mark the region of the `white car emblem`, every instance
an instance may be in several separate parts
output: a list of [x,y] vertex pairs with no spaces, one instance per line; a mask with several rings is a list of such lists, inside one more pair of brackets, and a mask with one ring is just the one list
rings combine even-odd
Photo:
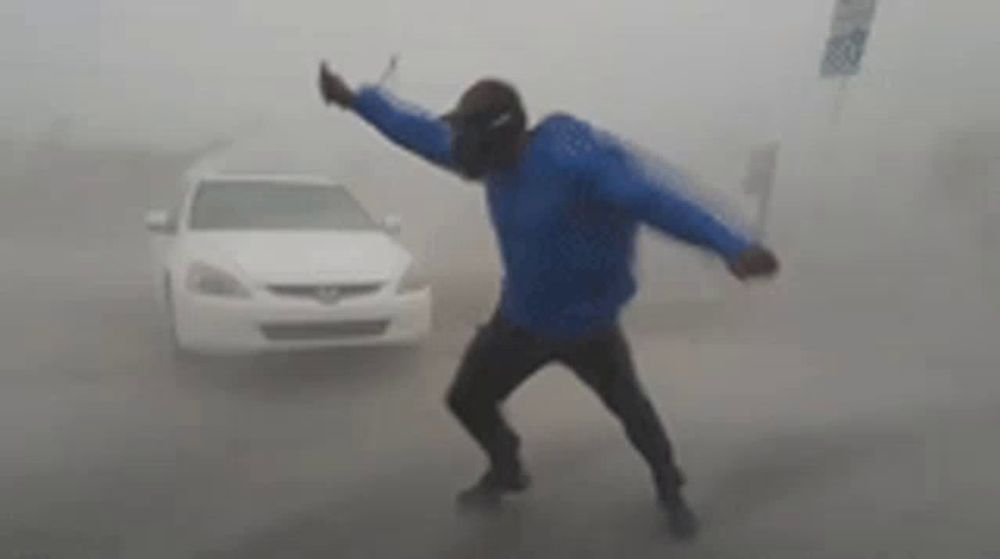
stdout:
[[332,304],[336,303],[340,300],[341,296],[340,290],[336,287],[332,286],[318,288],[316,291],[316,298],[320,301],[327,304]]

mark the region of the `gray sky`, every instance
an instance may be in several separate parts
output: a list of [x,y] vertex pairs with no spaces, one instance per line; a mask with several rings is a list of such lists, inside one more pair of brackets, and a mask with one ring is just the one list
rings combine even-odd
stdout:
[[[228,0],[160,2],[145,0],[6,0],[0,22],[0,50],[7,85],[0,94],[6,135],[33,132],[61,114],[75,119],[78,135],[104,140],[181,144],[262,119],[272,123],[295,122],[321,115],[311,84],[316,59],[328,57],[350,77],[361,80],[376,77],[392,52],[403,54],[400,91],[438,110],[452,102],[463,85],[480,74],[498,74],[518,82],[536,113],[561,108],[573,110],[646,141],[662,141],[665,127],[704,137],[774,134],[825,101],[815,72],[831,9],[832,0],[566,0],[493,2],[452,0],[287,0]],[[884,115],[897,110],[911,118],[970,118],[968,112],[991,110],[999,92],[996,22],[1000,17],[1000,5],[989,0],[883,0],[865,73],[854,85],[854,100]]]

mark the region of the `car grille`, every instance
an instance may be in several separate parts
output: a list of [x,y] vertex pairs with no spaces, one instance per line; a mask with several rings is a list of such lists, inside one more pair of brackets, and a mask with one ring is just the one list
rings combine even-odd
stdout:
[[386,331],[390,322],[386,320],[373,320],[369,321],[315,322],[293,323],[277,323],[263,324],[260,328],[264,336],[271,341],[306,341],[347,339],[383,335]]
[[290,285],[269,285],[268,290],[275,295],[286,297],[306,298],[329,304],[333,304],[347,299],[374,294],[382,288],[382,283],[359,283],[354,284]]

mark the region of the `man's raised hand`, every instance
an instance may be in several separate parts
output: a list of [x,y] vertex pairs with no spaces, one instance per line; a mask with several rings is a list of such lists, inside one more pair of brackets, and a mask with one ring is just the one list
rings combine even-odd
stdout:
[[352,88],[346,84],[342,77],[338,74],[331,72],[325,61],[320,64],[318,84],[321,96],[324,102],[328,105],[334,104],[343,109],[347,109],[354,105],[356,95]]

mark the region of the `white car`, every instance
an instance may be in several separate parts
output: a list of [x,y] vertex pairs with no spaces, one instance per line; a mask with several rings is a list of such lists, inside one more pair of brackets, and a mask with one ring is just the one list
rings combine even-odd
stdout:
[[146,227],[152,234],[157,290],[175,349],[180,353],[252,353],[260,351],[385,344],[413,344],[430,330],[432,297],[428,281],[413,257],[397,240],[399,219],[388,218],[381,224],[376,223],[348,190],[322,178],[261,175],[222,175],[191,180],[178,211],[150,211],[146,216]]

